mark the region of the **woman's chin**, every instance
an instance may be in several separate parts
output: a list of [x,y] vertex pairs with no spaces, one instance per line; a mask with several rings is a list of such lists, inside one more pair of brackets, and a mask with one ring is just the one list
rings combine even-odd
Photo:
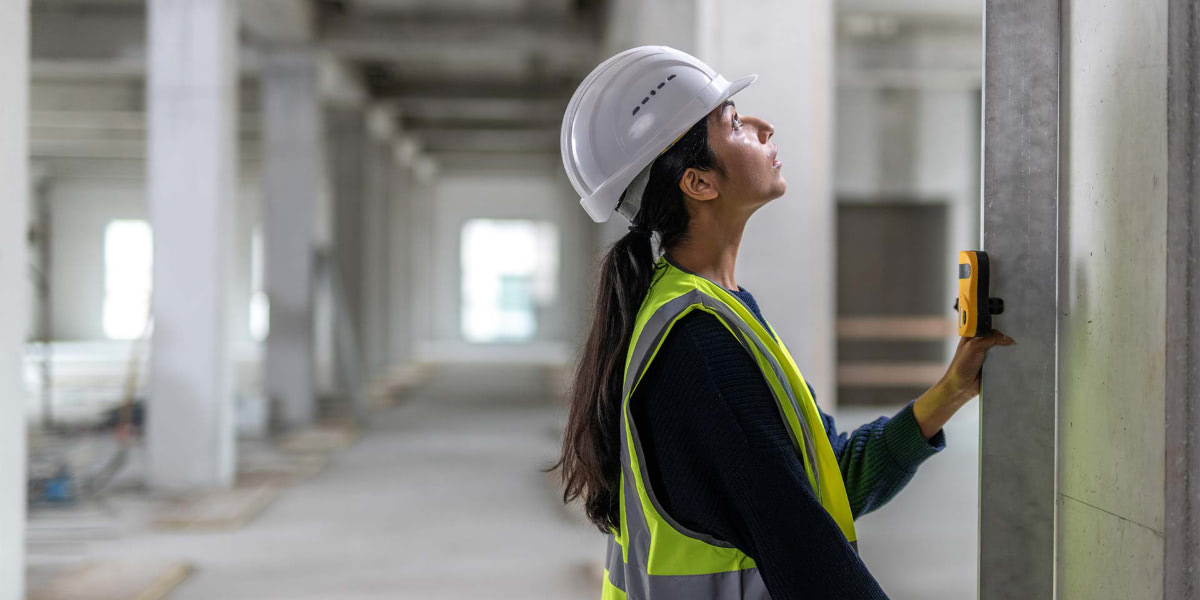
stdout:
[[776,193],[774,197],[781,197],[786,193],[787,189],[787,182],[781,175],[775,188]]

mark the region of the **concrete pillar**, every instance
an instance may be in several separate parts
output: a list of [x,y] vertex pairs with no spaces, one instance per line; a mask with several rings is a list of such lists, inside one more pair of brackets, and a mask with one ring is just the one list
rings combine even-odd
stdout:
[[1135,5],[1043,0],[987,3],[985,53],[984,239],[992,260],[992,292],[1007,304],[997,324],[1019,341],[1020,351],[994,353],[984,370],[982,398],[980,598],[1198,598],[1196,497],[1200,479],[1200,455],[1195,442],[1200,425],[1196,402],[1200,376],[1194,342],[1200,331],[1200,281],[1195,268],[1200,262],[1196,103],[1198,16],[1194,3],[1154,0]]
[[831,141],[833,84],[832,67],[833,42],[832,1],[826,0],[805,1],[772,0],[755,3],[755,11],[770,19],[747,19],[742,5],[699,0],[694,11],[697,56],[730,79],[757,72],[761,78],[734,98],[741,113],[762,117],[773,124],[784,176],[788,182],[787,193],[759,210],[748,222],[739,253],[737,281],[756,296],[767,318],[786,343],[826,412],[836,408],[836,311],[835,214],[832,192],[832,148]]
[[395,124],[396,114],[387,108],[379,106],[370,108],[368,114],[369,140],[365,157],[366,177],[362,209],[362,319],[364,336],[362,340],[364,375],[367,382],[380,375],[387,362],[388,344],[390,262],[388,249],[390,197],[392,193],[393,159],[393,140],[396,130]]
[[412,309],[410,322],[416,357],[419,361],[424,358],[424,349],[433,338],[433,313],[435,309],[433,299],[433,264],[435,216],[436,169],[432,160],[422,156],[414,165],[410,191],[409,207],[411,219],[407,245],[413,277]]
[[359,102],[345,101],[326,110],[326,124],[331,150],[328,155],[333,209],[333,228],[332,265],[336,270],[328,279],[330,284],[339,287],[334,295],[341,304],[334,315],[334,335],[336,346],[337,397],[349,407],[359,407],[361,413],[363,383],[362,346],[363,335],[363,210],[366,168],[364,164],[367,148],[367,119]]
[[414,348],[411,316],[414,309],[414,296],[417,291],[414,285],[411,232],[412,225],[414,181],[413,168],[417,159],[417,146],[414,139],[404,138],[393,143],[392,164],[388,202],[388,221],[387,240],[389,257],[388,282],[388,334],[386,364],[390,368],[404,365],[412,361]]
[[[1186,311],[1176,312],[1179,322],[1168,318],[1171,300],[1167,281],[1173,260],[1187,259],[1186,246],[1171,254],[1167,241],[1173,215],[1168,203],[1169,146],[1168,0],[1149,0],[1132,5],[1062,1],[1059,123],[1059,173],[1057,325],[1058,350],[1056,530],[1056,598],[1196,598],[1195,594],[1166,594],[1163,580],[1178,575],[1165,569],[1164,542],[1181,531],[1166,529],[1166,406],[1176,401],[1168,392],[1172,348],[1168,335],[1188,328]],[[993,408],[996,419],[1013,420],[1005,405]],[[1195,157],[1179,155],[1181,167]]]
[[277,412],[277,423],[286,428],[302,427],[312,423],[316,414],[314,326],[314,227],[324,181],[323,174],[322,122],[314,58],[308,50],[271,49],[265,53],[262,72],[263,164],[265,285],[270,306],[270,323],[264,358],[264,378],[267,395]]
[[[711,0],[614,0],[610,7],[604,43],[606,57],[638,45],[666,45],[694,55],[704,60],[709,60],[699,54],[705,39],[712,38],[713,31],[701,31],[699,18]],[[629,221],[618,215],[614,215],[608,221],[595,227],[595,237],[600,252],[607,251],[608,246],[628,233]],[[726,73],[727,78],[741,76]],[[588,298],[589,303],[594,299]]]
[[159,489],[217,488],[232,485],[234,470],[234,430],[231,363],[228,348],[227,305],[236,174],[237,12],[234,0],[179,0],[149,3],[147,104],[148,108],[148,210],[154,234],[154,288],[152,306],[156,325],[149,375],[148,428],[149,482]]
[[0,366],[0,409],[6,417],[0,420],[0,600],[17,600],[24,597],[26,490],[26,464],[25,401],[22,372],[22,360],[27,317],[27,263],[26,236],[28,179],[28,106],[29,6],[27,0],[0,3],[0,105],[7,107],[0,114],[0,213],[6,216],[0,220],[0,287],[23,292],[0,294]]
[[[762,208],[749,222],[739,251],[737,282],[755,294],[772,325],[784,339],[827,412],[836,406],[835,337],[835,213],[831,189],[832,57],[833,51],[832,8],[830,0],[793,1],[770,0],[754,4],[757,13],[771,15],[771,19],[746,19],[741,5],[703,0],[658,0],[651,2],[618,1],[612,9],[613,33],[605,43],[612,53],[639,44],[667,44],[693,54],[730,79],[757,72],[761,79],[734,98],[741,112],[767,119],[777,128],[774,137],[789,185],[787,194]],[[618,216],[601,228],[598,238],[603,245],[624,234],[628,223]]]
[[362,340],[361,314],[362,296],[362,230],[364,223],[362,212],[364,189],[364,162],[367,145],[366,117],[360,107],[350,106],[326,110],[326,121],[331,148],[330,157],[330,177],[334,202],[334,227],[336,263],[350,322],[338,325],[353,328],[355,339]]

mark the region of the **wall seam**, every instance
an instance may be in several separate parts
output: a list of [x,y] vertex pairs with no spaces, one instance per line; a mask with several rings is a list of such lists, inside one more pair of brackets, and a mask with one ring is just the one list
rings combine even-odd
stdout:
[[1069,109],[1070,89],[1066,81],[1070,66],[1070,28],[1071,6],[1068,0],[1059,0],[1058,80],[1057,133],[1058,154],[1056,159],[1058,203],[1055,213],[1055,293],[1054,308],[1055,312],[1053,398],[1053,480],[1052,484],[1053,504],[1051,552],[1051,598],[1055,600],[1059,598],[1060,511],[1061,504],[1060,497],[1061,441],[1058,429],[1060,421],[1060,355],[1063,319],[1061,319],[1065,285],[1063,259],[1066,254],[1063,245],[1069,242],[1069,236],[1064,235],[1063,228],[1070,220],[1063,215],[1069,206],[1068,192],[1070,184],[1070,173],[1064,162],[1070,155],[1070,140],[1064,124]]
[[1060,496],[1109,515],[1152,532],[1161,537],[1165,536],[1165,532],[1140,522],[1121,515],[1091,503],[1065,493],[1061,493]]

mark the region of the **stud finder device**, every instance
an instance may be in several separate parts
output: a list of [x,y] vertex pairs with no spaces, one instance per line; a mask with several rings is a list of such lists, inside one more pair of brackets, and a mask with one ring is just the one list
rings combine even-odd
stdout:
[[992,332],[992,322],[991,315],[1003,313],[1004,308],[1003,299],[989,297],[989,280],[990,274],[988,254],[982,251],[961,251],[959,255],[958,296],[954,306],[958,313],[958,334],[963,337],[979,337]]

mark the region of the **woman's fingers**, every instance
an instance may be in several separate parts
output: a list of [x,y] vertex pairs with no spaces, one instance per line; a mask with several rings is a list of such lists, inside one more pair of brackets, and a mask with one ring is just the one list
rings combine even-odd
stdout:
[[998,330],[994,330],[986,337],[991,340],[989,347],[993,345],[1008,346],[1015,344],[1015,340],[1008,336]]
[[996,345],[1007,346],[1013,345],[1017,342],[1011,338],[998,330],[994,330],[986,335],[970,339],[979,351],[985,351]]

